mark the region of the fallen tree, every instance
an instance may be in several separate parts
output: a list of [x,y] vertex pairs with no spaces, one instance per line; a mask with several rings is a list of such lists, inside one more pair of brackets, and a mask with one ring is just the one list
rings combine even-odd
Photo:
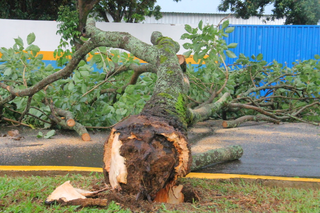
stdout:
[[[112,123],[123,120],[112,127],[110,135],[105,145],[104,160],[103,158],[105,179],[115,189],[134,194],[139,198],[162,201],[182,198],[180,186],[175,186],[176,179],[189,173],[192,165],[192,158],[188,142],[187,131],[188,126],[213,117],[226,119],[241,118],[234,121],[225,121],[224,127],[234,127],[248,120],[270,121],[276,123],[293,119],[305,121],[302,116],[319,115],[319,82],[313,79],[319,74],[313,70],[305,70],[308,64],[297,65],[296,69],[280,69],[277,63],[266,67],[260,55],[257,62],[250,62],[248,58],[239,56],[239,69],[229,73],[230,69],[224,62],[225,52],[230,58],[235,56],[228,48],[235,48],[235,44],[227,44],[218,38],[232,32],[233,28],[228,26],[228,21],[223,22],[221,27],[198,25],[203,34],[197,34],[197,29],[186,26],[187,33],[181,37],[190,39],[193,43],[186,43],[184,47],[191,50],[186,53],[187,58],[194,51],[194,59],[201,65],[205,61],[206,67],[199,67],[198,72],[191,72],[190,67],[186,65],[184,57],[176,56],[179,46],[176,42],[158,32],[154,32],[151,37],[151,45],[142,42],[128,33],[120,32],[105,32],[95,27],[95,22],[90,19],[83,33],[88,39],[73,55],[68,64],[63,69],[58,70],[40,63],[39,49],[32,44],[35,38],[34,33],[28,36],[28,46],[25,53],[22,41],[19,37],[13,49],[1,49],[2,59],[5,63],[1,68],[3,74],[0,83],[1,90],[0,111],[2,120],[28,125],[22,121],[36,121],[51,126],[55,124],[78,132],[84,140],[91,140],[83,123],[89,128],[102,128],[100,124],[114,119]],[[91,67],[82,60],[91,52],[92,60],[96,65],[104,70],[103,74],[91,72]],[[240,147],[233,147],[228,158],[224,155],[219,159],[232,160],[241,157]],[[130,55],[110,50],[104,47],[124,49],[132,54]],[[136,65],[132,55],[148,63],[143,65]],[[40,64],[46,72],[32,73]],[[214,151],[206,153],[214,157],[219,154]],[[267,90],[264,96],[260,94],[260,90]],[[97,121],[95,126],[88,126],[92,122]],[[295,100],[297,107],[289,102]],[[136,101],[141,105],[130,105]],[[320,125],[316,119],[313,124]],[[11,57],[18,58],[12,62]],[[305,79],[310,83],[302,83]],[[144,73],[144,78],[138,77]],[[7,119],[4,115],[12,116]],[[146,87],[143,92],[141,87]],[[72,113],[77,113],[77,118]],[[211,160],[208,164],[215,163]],[[134,110],[138,106],[140,110]],[[261,86],[262,81],[266,84]],[[136,98],[133,102],[132,97]]]

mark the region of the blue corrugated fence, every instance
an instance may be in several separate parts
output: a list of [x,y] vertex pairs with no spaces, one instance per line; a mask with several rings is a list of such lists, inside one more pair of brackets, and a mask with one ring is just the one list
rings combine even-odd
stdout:
[[[264,58],[262,59],[270,63],[275,60],[283,64],[287,63],[288,67],[292,67],[292,62],[299,60],[306,60],[314,58],[315,53],[320,55],[320,26],[316,25],[231,25],[236,28],[233,33],[229,34],[229,37],[225,38],[227,44],[232,43],[238,43],[238,45],[235,49],[231,49],[238,57],[241,52],[246,56],[257,55],[262,52]],[[237,58],[233,59],[228,58],[226,62],[229,64],[233,64]]]

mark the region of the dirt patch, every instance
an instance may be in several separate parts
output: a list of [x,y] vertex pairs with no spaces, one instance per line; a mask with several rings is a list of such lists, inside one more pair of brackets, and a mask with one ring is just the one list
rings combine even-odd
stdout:
[[[140,199],[137,200],[135,195],[127,195],[110,191],[99,194],[96,198],[105,199],[109,200],[109,203],[114,202],[118,205],[120,205],[122,209],[129,209],[133,212],[206,212],[225,211],[226,208],[231,212],[268,212],[285,210],[281,204],[285,202],[281,196],[271,196],[262,198],[261,196],[252,192],[248,193],[245,188],[253,184],[255,188],[253,190],[261,190],[261,184],[256,182],[247,184],[242,181],[244,180],[237,180],[234,182],[230,180],[195,180],[185,179],[180,181],[184,186],[183,191],[185,198],[184,203],[180,204],[173,204],[155,203]],[[99,185],[91,185],[92,190],[97,190],[104,187],[102,183]],[[222,185],[229,185],[225,189]],[[232,185],[237,185],[233,189]],[[279,190],[283,190],[280,187]]]

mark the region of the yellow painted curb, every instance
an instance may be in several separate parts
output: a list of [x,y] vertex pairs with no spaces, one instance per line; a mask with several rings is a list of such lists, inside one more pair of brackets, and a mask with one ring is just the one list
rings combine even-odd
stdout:
[[0,166],[0,171],[77,171],[82,172],[80,171],[89,172],[103,172],[102,168],[90,167],[85,167],[67,166]]
[[[288,177],[268,176],[250,175],[232,174],[210,173],[190,173],[185,177],[187,178],[191,178],[214,179],[231,179],[235,178],[248,179],[256,179],[273,180],[286,181],[309,182],[319,182],[320,184],[320,179],[314,178],[300,178]],[[0,172],[3,171],[67,171],[90,172],[103,172],[102,168],[92,167],[88,167],[66,166],[0,166]]]
[[190,173],[185,177],[190,178],[194,178],[213,179],[230,179],[234,178],[249,179],[255,179],[274,180],[289,181],[308,182],[319,182],[320,184],[320,179],[312,178],[286,177],[274,176],[267,176],[251,175],[231,174],[211,173]]

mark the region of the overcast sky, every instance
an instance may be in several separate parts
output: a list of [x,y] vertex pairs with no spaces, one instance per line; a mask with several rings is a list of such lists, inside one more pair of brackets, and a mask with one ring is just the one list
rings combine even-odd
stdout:
[[[157,1],[156,5],[160,5],[161,7],[161,11],[164,12],[182,12],[201,13],[217,13],[219,12],[217,8],[221,1],[219,0],[182,0],[177,3],[172,0],[157,0]],[[270,14],[272,6],[268,6],[265,11]]]

